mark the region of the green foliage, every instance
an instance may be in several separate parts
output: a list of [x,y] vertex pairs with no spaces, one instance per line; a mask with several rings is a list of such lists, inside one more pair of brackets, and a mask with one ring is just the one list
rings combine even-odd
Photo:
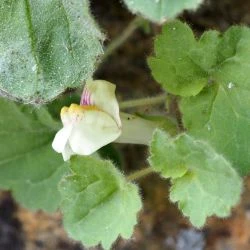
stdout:
[[128,7],[133,13],[138,13],[145,17],[146,18],[158,23],[161,23],[167,20],[167,19],[171,19],[175,17],[183,11],[183,10],[188,9],[196,9],[202,1],[203,0],[187,0],[183,1],[171,0],[124,0],[125,3]]
[[[207,86],[200,94],[194,97],[183,98],[180,104],[181,111],[183,115],[183,121],[184,125],[190,132],[194,136],[210,142],[213,147],[220,153],[224,155],[242,175],[249,173],[250,169],[249,139],[250,137],[250,112],[249,114],[250,104],[249,94],[250,88],[250,72],[249,68],[250,60],[250,29],[243,27],[232,27],[220,38],[210,41],[217,45],[217,49],[214,55],[217,59],[216,64],[211,68],[209,77],[212,85]],[[213,52],[210,49],[211,57]]]
[[137,187],[133,184],[127,183],[122,175],[110,162],[88,157],[75,157],[71,162],[71,175],[65,177],[61,182],[60,189],[63,199],[62,206],[62,210],[64,214],[64,224],[66,229],[72,238],[82,241],[85,246],[92,246],[101,243],[105,249],[109,248],[119,235],[126,238],[131,237],[136,220],[137,213],[141,208],[141,203]]
[[156,38],[155,45],[155,52],[156,56],[149,59],[149,62],[154,78],[162,85],[164,89],[173,94],[182,96],[180,103],[180,108],[182,115],[184,126],[193,136],[209,142],[215,149],[219,153],[223,154],[242,175],[249,173],[250,169],[250,155],[248,151],[250,132],[250,114],[248,111],[250,108],[249,93],[250,87],[250,73],[249,69],[250,59],[250,28],[236,26],[231,28],[222,35],[214,31],[205,32],[199,40],[196,40],[190,28],[177,20],[166,25],[163,29],[163,33]]
[[[208,64],[212,63],[213,58],[209,58],[209,61],[204,61],[203,57],[206,55],[207,47],[211,47],[208,41],[217,34],[213,32],[210,33],[198,42],[195,38],[191,29],[187,25],[182,23],[179,21],[172,21],[163,27],[162,34],[156,37],[155,44],[155,57],[149,58],[149,65],[152,71],[154,77],[162,86],[167,91],[175,95],[190,96],[198,94],[208,82],[208,71],[207,73]],[[201,66],[197,61],[202,61]],[[192,54],[196,60],[196,61],[192,58]]]
[[151,153],[150,162],[154,169],[166,178],[171,178],[172,186],[170,192],[170,198],[173,202],[177,202],[184,215],[188,216],[193,225],[200,227],[205,223],[206,217],[214,214],[220,217],[229,216],[231,207],[236,204],[239,200],[242,188],[242,183],[241,179],[231,165],[225,158],[214,151],[208,144],[203,141],[197,140],[186,134],[181,134],[173,139],[163,131],[157,130],[154,134],[151,146]]
[[1,115],[0,126],[0,188],[12,190],[15,198],[25,206],[34,209],[43,209],[48,211],[52,211],[56,210],[60,202],[61,197],[57,187],[59,181],[66,171],[66,165],[62,160],[61,156],[55,153],[51,147],[51,143],[58,125],[51,117],[45,108],[35,109],[27,106],[19,105],[19,106],[12,102],[0,99],[0,111]]
[[89,4],[87,0],[76,0],[72,1],[64,0],[52,0],[34,1],[22,0],[18,1],[12,0],[5,0],[1,3],[0,14],[0,90],[1,94],[10,98],[21,101],[25,103],[43,103],[52,100],[66,89],[81,86],[83,81],[91,77],[94,70],[94,65],[98,56],[102,53],[102,47],[100,42],[103,38],[96,26],[89,12]]

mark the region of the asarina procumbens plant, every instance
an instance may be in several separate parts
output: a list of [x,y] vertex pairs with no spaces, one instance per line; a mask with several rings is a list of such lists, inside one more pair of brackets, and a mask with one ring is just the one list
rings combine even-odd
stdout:
[[[161,1],[123,0],[129,10],[163,26],[161,33],[156,36],[154,43],[154,50],[148,59],[148,63],[155,81],[159,83],[165,92],[159,96],[127,101],[118,103],[115,93],[115,84],[102,80],[91,80],[97,64],[97,58],[102,58],[102,62],[119,47],[132,31],[148,22],[140,17],[136,18],[122,34],[103,51],[102,45],[104,38],[90,14],[88,1],[84,0],[65,1],[61,0],[47,1],[10,1],[0,3],[0,114],[0,187],[4,190],[11,190],[16,200],[26,207],[34,210],[41,209],[52,213],[58,209],[62,212],[64,227],[72,238],[80,241],[86,246],[101,245],[108,250],[119,236],[129,239],[132,235],[140,212],[143,208],[142,200],[136,180],[153,172],[158,173],[162,178],[169,179],[171,184],[169,199],[174,202],[195,227],[201,228],[206,222],[207,217],[214,215],[222,218],[229,217],[232,207],[239,203],[243,185],[242,178],[250,173],[250,155],[249,151],[250,133],[250,104],[249,100],[250,82],[250,28],[242,26],[232,26],[223,35],[216,31],[207,31],[198,39],[187,24],[172,19],[185,9],[196,9],[201,0],[177,1]],[[100,148],[111,143],[131,143],[149,145],[148,167],[140,169],[126,177],[111,160],[102,160]],[[159,109],[158,113],[134,115],[121,112],[124,108],[161,104],[163,112]],[[72,101],[67,88],[81,88],[84,82],[84,88],[81,98]],[[167,104],[174,99],[178,112],[169,114]],[[61,122],[58,118],[58,106],[61,111]]]

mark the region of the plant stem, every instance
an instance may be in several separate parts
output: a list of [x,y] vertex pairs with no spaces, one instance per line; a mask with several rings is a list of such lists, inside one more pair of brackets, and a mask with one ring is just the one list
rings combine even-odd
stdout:
[[126,101],[119,103],[120,109],[124,109],[136,107],[141,106],[154,105],[158,104],[163,103],[166,101],[166,95],[165,93],[154,97],[143,98],[139,99]]
[[127,180],[129,181],[133,181],[143,177],[155,171],[153,169],[152,167],[148,167],[137,171],[136,171],[128,176],[127,175]]
[[102,58],[102,63],[112,54],[132,35],[134,31],[142,25],[144,19],[140,17],[137,17],[133,19],[121,34],[108,45]]

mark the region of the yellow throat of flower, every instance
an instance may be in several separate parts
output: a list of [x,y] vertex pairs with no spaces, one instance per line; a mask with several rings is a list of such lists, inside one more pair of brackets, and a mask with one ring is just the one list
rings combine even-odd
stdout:
[[85,105],[71,104],[70,107],[68,107],[64,106],[61,110],[60,116],[61,114],[61,116],[69,112],[69,113],[89,111],[94,111],[92,110],[99,111],[103,111],[101,110],[95,106],[91,105]]

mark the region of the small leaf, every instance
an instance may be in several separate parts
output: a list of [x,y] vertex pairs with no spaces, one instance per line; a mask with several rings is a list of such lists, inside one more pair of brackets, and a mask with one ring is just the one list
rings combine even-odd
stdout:
[[161,23],[167,20],[167,19],[171,19],[175,17],[183,11],[183,10],[188,9],[196,9],[202,1],[203,0],[188,0],[184,1],[168,0],[124,0],[125,3],[128,7],[133,13],[138,13],[147,18],[155,22],[160,23]]
[[1,3],[0,14],[0,35],[1,39],[0,44],[0,90],[1,94],[10,98],[27,103],[42,103],[50,101],[67,89],[82,86],[82,82],[91,77],[94,70],[97,58],[102,52],[101,42],[104,38],[96,26],[91,16],[89,9],[89,2],[86,0],[76,0],[72,1],[64,0],[52,0],[34,1],[22,0],[18,1],[10,0],[6,0]]
[[64,216],[64,224],[66,229],[72,238],[79,240],[86,246],[93,246],[101,243],[105,249],[109,249],[119,235],[126,238],[130,238],[133,232],[133,228],[136,223],[136,217],[137,213],[141,208],[141,203],[137,187],[133,184],[127,183],[121,173],[108,161],[104,161],[89,157],[74,157],[71,162],[71,175],[65,177],[61,182],[60,189],[63,198],[62,209]]
[[61,199],[60,194],[57,188],[58,182],[67,170],[66,165],[62,160],[60,155],[56,154],[51,147],[52,140],[58,125],[51,117],[45,108],[35,109],[27,106],[19,105],[19,106],[12,102],[0,99],[0,111],[1,115],[0,126],[0,188],[5,189],[10,189],[13,193],[16,199],[25,206],[32,209],[43,209],[49,211],[54,211],[57,209]]
[[194,136],[207,141],[215,148],[217,152],[223,154],[242,175],[247,175],[250,171],[250,156],[249,152],[250,130],[250,104],[249,100],[250,82],[250,72],[249,68],[250,62],[250,29],[245,27],[236,27],[231,28],[222,36],[217,38],[217,40],[211,40],[211,47],[213,47],[212,43],[217,45],[217,49],[215,50],[216,64],[214,64],[214,59],[211,60],[211,55],[214,54],[214,49],[208,48],[203,60],[207,60],[212,62],[209,77],[211,83],[196,96],[183,98],[180,103],[180,107],[185,128]]
[[205,61],[202,56],[206,55],[207,40],[212,40],[212,37],[207,37],[198,42],[195,38],[191,29],[185,24],[178,21],[173,21],[163,26],[162,34],[156,37],[155,44],[155,57],[151,57],[148,62],[154,77],[162,86],[167,91],[175,95],[186,96],[191,96],[196,95],[209,83],[207,68],[209,66],[204,64],[212,64],[213,57],[211,56],[209,62]]
[[170,192],[170,198],[173,202],[177,202],[184,215],[188,216],[193,225],[199,227],[203,226],[207,217],[214,214],[220,217],[225,217],[229,215],[231,207],[235,205],[239,200],[242,188],[242,181],[229,162],[221,155],[217,153],[204,141],[197,140],[186,134],[182,134],[174,138],[169,137],[165,132],[156,129],[151,146],[151,153],[150,162],[153,168],[166,178],[171,178],[172,184]]

